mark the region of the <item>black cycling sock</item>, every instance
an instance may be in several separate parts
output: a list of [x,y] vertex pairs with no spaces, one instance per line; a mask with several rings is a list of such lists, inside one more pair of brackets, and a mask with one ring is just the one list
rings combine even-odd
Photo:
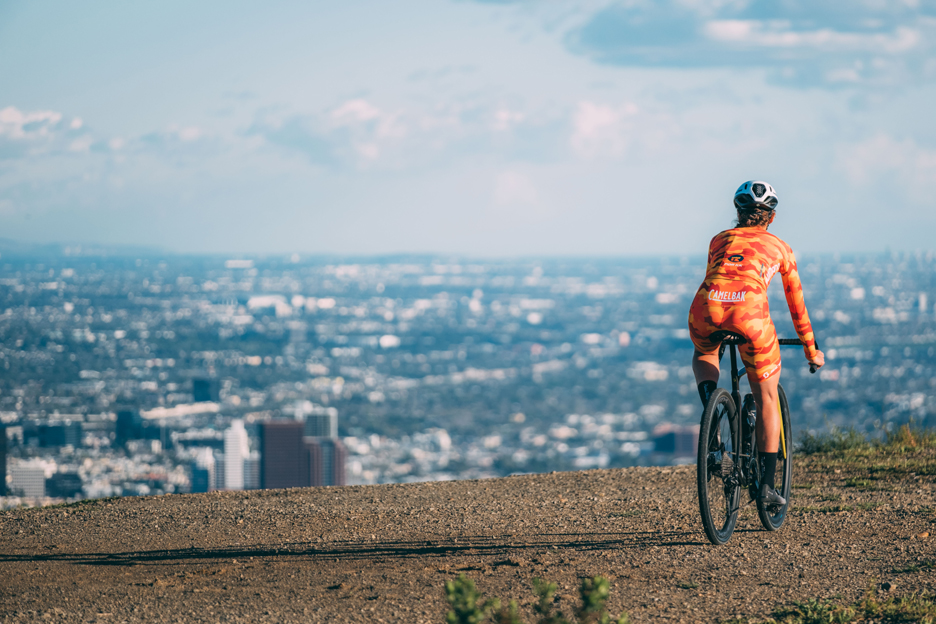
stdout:
[[760,456],[762,459],[763,472],[762,485],[765,485],[773,489],[775,488],[775,477],[778,454],[777,452],[769,453],[761,451]]
[[717,387],[717,382],[711,381],[704,381],[698,384],[698,390],[704,408],[706,406],[711,395]]

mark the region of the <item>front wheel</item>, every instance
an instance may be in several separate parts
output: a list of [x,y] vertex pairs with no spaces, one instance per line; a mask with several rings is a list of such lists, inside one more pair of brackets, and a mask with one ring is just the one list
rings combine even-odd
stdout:
[[779,481],[777,490],[786,501],[785,505],[764,505],[759,499],[757,503],[758,514],[764,528],[769,531],[776,531],[783,525],[791,501],[792,487],[792,430],[788,402],[782,386],[778,385],[778,398],[782,423],[780,444],[778,450],[776,481]]
[[739,436],[736,407],[731,396],[726,390],[718,388],[711,396],[704,410],[700,428],[697,461],[697,481],[700,511],[706,536],[715,545],[725,544],[730,538],[737,522],[739,507],[740,487],[735,466],[737,442]]

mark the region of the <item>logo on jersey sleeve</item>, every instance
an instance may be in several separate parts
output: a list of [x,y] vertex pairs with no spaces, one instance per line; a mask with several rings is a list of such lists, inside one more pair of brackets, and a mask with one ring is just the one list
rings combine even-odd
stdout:
[[739,263],[743,261],[744,260],[744,256],[740,254],[734,254],[730,256],[728,256],[728,260],[731,262],[735,263]]
[[771,280],[775,273],[779,270],[780,266],[779,263],[772,265],[768,267],[765,262],[761,262],[760,275],[764,282],[769,286]]

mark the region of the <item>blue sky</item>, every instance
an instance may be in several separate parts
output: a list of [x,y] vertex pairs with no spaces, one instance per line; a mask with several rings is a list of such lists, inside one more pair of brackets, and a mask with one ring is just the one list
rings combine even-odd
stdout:
[[421,1],[72,3],[34,0],[0,4],[0,237],[26,241],[152,245],[179,252],[338,253],[450,252],[480,256],[703,253],[710,236],[732,222],[731,193],[744,179],[766,179],[781,197],[775,231],[802,252],[932,249],[936,227],[936,124],[932,112],[936,86],[936,3],[921,0],[836,2],[714,0],[531,2]]

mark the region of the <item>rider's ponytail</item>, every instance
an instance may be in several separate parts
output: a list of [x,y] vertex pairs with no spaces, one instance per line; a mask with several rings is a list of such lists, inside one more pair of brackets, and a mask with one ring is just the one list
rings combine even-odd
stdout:
[[736,227],[766,227],[770,222],[774,214],[774,210],[768,208],[763,206],[752,206],[743,210],[738,209],[737,214]]

